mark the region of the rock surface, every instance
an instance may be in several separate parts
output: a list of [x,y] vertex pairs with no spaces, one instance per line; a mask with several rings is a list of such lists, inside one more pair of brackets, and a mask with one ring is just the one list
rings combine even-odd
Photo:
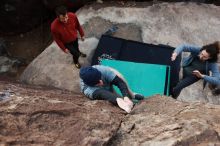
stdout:
[[0,96],[7,92],[9,93],[9,97],[5,100],[0,100],[0,145],[6,146],[9,145],[27,145],[54,146],[93,145],[114,145],[126,146],[130,145],[165,146],[176,146],[191,145],[195,146],[216,145],[220,145],[220,140],[219,136],[220,130],[220,106],[208,104],[180,102],[169,97],[161,96],[154,96],[137,104],[131,113],[126,115],[122,110],[106,101],[92,101],[81,95],[72,92],[36,86],[29,86],[11,82],[0,81]]
[[220,144],[219,134],[220,130],[219,123],[217,119],[220,118],[218,115],[219,106],[210,105],[210,104],[205,105],[200,103],[190,103],[175,101],[173,99],[166,97],[156,96],[144,101],[139,105],[134,108],[132,113],[124,119],[122,123],[120,128],[117,133],[114,140],[111,145],[119,145],[123,146],[130,145],[136,145],[159,146],[165,145],[168,146],[199,145],[211,145]]
[[13,83],[6,83],[0,82],[0,90],[2,94],[6,89],[10,91],[10,97],[5,101],[0,101],[0,114],[1,112],[0,123],[1,130],[0,133],[0,145],[43,145],[47,146],[80,145],[103,145],[107,143],[117,131],[119,127],[124,114],[120,109],[105,101],[91,101],[79,94],[53,89],[46,89],[42,87],[30,87]]
[[[75,66],[72,61],[72,56],[73,55],[64,53],[57,45],[56,43],[53,43],[46,49],[30,64],[29,65],[22,74],[21,77],[21,81],[25,82],[26,83],[38,85],[42,85],[56,87],[58,88],[76,92],[80,93],[79,84],[79,71]],[[90,61],[91,63],[91,55],[93,54],[97,44],[97,39],[93,38],[90,38],[85,40],[85,44],[79,45],[84,48],[80,50],[83,52],[86,52],[86,54],[90,54],[86,59],[80,58],[81,65],[82,64],[89,64]]]

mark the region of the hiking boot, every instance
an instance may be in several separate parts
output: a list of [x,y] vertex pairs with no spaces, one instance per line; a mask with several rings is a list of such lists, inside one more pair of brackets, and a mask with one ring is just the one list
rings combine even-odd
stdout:
[[130,113],[132,108],[131,108],[127,102],[126,102],[121,98],[117,98],[116,100],[119,107],[128,113]]
[[82,57],[86,57],[87,55],[81,52],[80,53],[81,58]]
[[77,64],[76,62],[75,67],[79,69],[81,68],[81,65],[78,63]]

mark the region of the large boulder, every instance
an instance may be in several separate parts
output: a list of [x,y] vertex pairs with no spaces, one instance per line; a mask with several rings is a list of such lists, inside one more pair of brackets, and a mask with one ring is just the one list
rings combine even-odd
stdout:
[[175,146],[198,145],[220,145],[219,131],[220,132],[219,126],[217,119],[220,118],[218,113],[220,109],[219,106],[210,105],[210,104],[205,105],[200,103],[187,103],[176,101],[170,98],[160,96],[156,96],[144,101],[140,105],[136,106],[130,116],[124,118],[120,128],[111,144],[112,146],[117,145],[123,146],[132,145],[160,146]]
[[[118,31],[113,35],[122,38],[140,41],[148,43],[159,44],[165,44],[170,45],[175,47],[183,43],[195,44],[201,46],[216,41],[220,36],[219,31],[220,15],[218,15],[220,12],[220,8],[214,5],[201,4],[191,3],[161,3],[159,4],[155,4],[152,6],[144,7],[143,5],[139,7],[134,5],[134,8],[124,8],[108,7],[96,9],[92,9],[92,7],[85,9],[80,9],[79,14],[79,18],[84,25],[87,33],[88,31],[90,35],[91,33],[96,36],[100,35],[105,31],[100,28],[101,24],[105,27],[110,25],[109,22],[113,25],[117,25],[119,27]],[[201,101],[214,103],[219,105],[219,101],[218,96],[212,95],[211,91],[207,88],[203,91],[201,82],[196,83],[189,87],[184,89],[179,98],[180,100],[187,101]],[[95,19],[97,23],[93,26],[99,26],[97,27],[90,27],[94,25],[93,20]],[[128,28],[125,30],[126,26]],[[169,58],[171,56],[166,56]]]
[[[75,66],[73,63],[72,56],[71,54],[67,54],[62,51],[57,45],[55,42],[54,42],[39,55],[34,61],[30,63],[21,76],[21,81],[29,84],[42,85],[56,87],[58,88],[76,92],[80,92],[79,87],[79,71]],[[89,62],[91,62],[91,55],[92,55],[97,44],[97,39],[93,38],[90,38],[85,40],[83,44],[80,41],[80,46],[82,52],[84,52],[89,55],[85,58],[80,58],[79,61],[80,63],[85,65],[89,65]]]
[[[89,45],[85,45],[88,51],[93,50],[97,44],[97,40],[107,29],[113,25],[117,25],[119,29],[112,35],[121,38],[156,44],[167,44],[175,47],[183,43],[188,43],[201,46],[208,43],[212,43],[220,38],[219,28],[220,20],[220,7],[213,5],[190,3],[163,3],[155,4],[151,6],[147,5],[133,5],[118,7],[117,4],[109,3],[112,5],[104,5],[105,1],[102,6],[102,7],[92,4],[80,9],[77,13],[80,23],[82,24],[86,34],[86,41],[81,43],[80,46],[82,46],[91,39],[96,40],[94,44]],[[22,75],[21,79],[26,82],[33,84],[38,84],[58,87],[63,89],[67,89],[73,91],[77,90],[78,82],[72,82],[72,80],[77,81],[78,79],[77,75],[78,71],[71,64],[71,57],[66,58],[67,55],[63,53],[56,46],[54,50],[49,46],[45,51],[30,64]],[[213,100],[207,100],[203,98],[212,98],[208,89],[201,93],[202,89],[199,87],[201,83],[199,82],[194,85],[187,88],[182,92],[183,96],[180,98],[183,100],[191,99],[193,101],[210,101],[217,104],[220,102]],[[49,63],[51,54],[54,54],[56,51],[57,53],[52,60],[61,60],[56,62],[58,64],[62,64],[58,62],[66,62],[61,65],[57,65]],[[44,80],[41,76],[49,76],[49,82]],[[89,65],[90,62],[80,58],[82,63],[86,61],[85,65]],[[37,66],[42,69],[32,69]],[[85,53],[92,56],[90,53],[86,51]],[[55,83],[52,79],[57,81]],[[166,56],[169,58],[172,56]],[[76,79],[73,78],[74,75]]]

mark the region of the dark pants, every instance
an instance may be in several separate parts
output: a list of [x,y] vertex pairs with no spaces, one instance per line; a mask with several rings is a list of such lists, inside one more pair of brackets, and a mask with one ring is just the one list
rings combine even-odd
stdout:
[[76,40],[67,44],[65,44],[65,47],[69,50],[73,57],[73,61],[76,65],[78,63],[78,59],[81,53],[80,54],[78,42],[78,37]]
[[173,93],[172,94],[173,98],[177,98],[181,92],[182,89],[198,81],[200,78],[199,78],[194,75],[188,75],[190,76],[185,76],[173,89]]
[[100,100],[107,100],[116,105],[117,104],[116,99],[121,96],[119,96],[116,94],[110,91],[103,89],[100,89],[96,90],[93,94],[93,99]]

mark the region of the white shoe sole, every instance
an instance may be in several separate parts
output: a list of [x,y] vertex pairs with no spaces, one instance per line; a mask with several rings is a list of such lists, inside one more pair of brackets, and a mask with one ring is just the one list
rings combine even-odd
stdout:
[[134,105],[132,101],[127,97],[124,97],[124,100],[127,104],[128,102],[129,107],[132,109]]
[[121,98],[117,98],[116,100],[119,107],[128,113],[132,112],[131,111],[131,109],[130,105]]

